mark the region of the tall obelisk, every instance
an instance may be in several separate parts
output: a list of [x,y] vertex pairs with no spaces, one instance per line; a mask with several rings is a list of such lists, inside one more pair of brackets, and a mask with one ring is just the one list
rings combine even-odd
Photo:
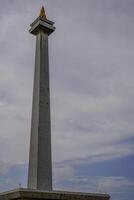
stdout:
[[51,129],[50,106],[50,99],[49,76],[49,66],[48,43],[48,36],[55,30],[54,23],[46,18],[44,7],[41,7],[40,15],[31,25],[30,33],[36,36],[36,47],[35,64],[34,81],[33,96],[32,115],[31,128],[30,149],[29,158],[28,181],[28,188],[43,190],[52,190],[52,174],[51,151]]

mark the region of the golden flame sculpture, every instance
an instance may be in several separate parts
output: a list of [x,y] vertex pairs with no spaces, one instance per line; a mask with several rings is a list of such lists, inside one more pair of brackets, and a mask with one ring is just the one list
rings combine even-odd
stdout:
[[43,5],[40,11],[40,15],[39,16],[43,18],[47,19],[44,7]]

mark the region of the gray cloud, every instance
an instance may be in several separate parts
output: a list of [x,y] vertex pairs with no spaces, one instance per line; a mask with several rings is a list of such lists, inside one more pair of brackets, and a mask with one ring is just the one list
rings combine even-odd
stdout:
[[52,120],[52,133],[53,155],[54,162],[62,162],[65,160],[77,160],[82,161],[84,159],[94,157],[93,162],[108,159],[112,159],[133,154],[133,144],[125,144],[124,140],[134,137],[134,131],[133,124],[134,112],[133,105],[134,97],[133,93],[134,89],[134,83],[133,78],[134,70],[133,66],[134,60],[134,46],[133,37],[134,33],[133,18],[133,13],[134,3],[130,0],[126,1],[112,0],[113,1],[79,0],[64,1],[59,0],[55,1],[25,1],[11,1],[7,0],[0,3],[0,20],[2,28],[0,31],[0,123],[1,130],[0,135],[0,156],[1,160],[13,163],[27,163],[28,159],[28,150],[30,131],[31,102],[34,62],[35,38],[28,33],[29,25],[36,17],[42,4],[46,5],[47,16],[56,22],[56,31],[50,38],[50,72],[51,88]]

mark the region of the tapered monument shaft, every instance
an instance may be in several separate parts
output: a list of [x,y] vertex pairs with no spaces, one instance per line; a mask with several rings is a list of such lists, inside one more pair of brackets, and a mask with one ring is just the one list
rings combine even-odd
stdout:
[[51,129],[50,106],[50,100],[49,77],[49,66],[48,43],[48,35],[54,31],[55,27],[53,26],[53,22],[47,20],[43,10],[38,18],[33,22],[31,26],[30,33],[36,35],[36,49],[35,62],[34,83],[33,94],[32,117],[31,127],[30,150],[29,158],[28,181],[28,188],[44,190],[52,190],[52,175],[51,152]]

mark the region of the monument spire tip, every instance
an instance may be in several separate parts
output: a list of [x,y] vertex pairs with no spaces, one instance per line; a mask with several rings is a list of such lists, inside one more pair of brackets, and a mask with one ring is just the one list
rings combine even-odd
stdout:
[[43,18],[47,19],[45,11],[44,6],[42,6],[40,11],[40,15],[39,16]]

